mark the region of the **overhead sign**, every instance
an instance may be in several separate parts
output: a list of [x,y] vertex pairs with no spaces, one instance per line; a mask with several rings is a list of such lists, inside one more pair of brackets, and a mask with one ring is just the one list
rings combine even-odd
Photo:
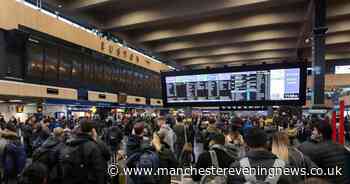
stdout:
[[343,65],[341,66],[335,66],[335,74],[350,74],[350,65]]

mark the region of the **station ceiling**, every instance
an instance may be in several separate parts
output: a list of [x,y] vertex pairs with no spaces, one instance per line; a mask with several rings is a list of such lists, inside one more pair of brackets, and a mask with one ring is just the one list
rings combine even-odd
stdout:
[[[298,60],[297,49],[301,48],[302,56],[311,60],[311,33],[313,1],[308,0],[185,0],[43,0],[59,9],[58,10],[89,22],[102,30],[109,31],[135,45],[141,47],[146,48],[174,62],[179,66],[194,68],[217,67],[247,64],[286,62],[294,62]],[[326,41],[327,46],[326,55],[327,62],[350,59],[350,0],[327,0],[327,23],[328,29]]]

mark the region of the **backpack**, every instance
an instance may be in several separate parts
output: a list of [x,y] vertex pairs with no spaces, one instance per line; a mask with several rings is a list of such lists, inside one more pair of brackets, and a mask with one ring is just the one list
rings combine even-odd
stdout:
[[[227,182],[227,176],[216,176],[206,175],[201,179],[200,184],[226,184]],[[216,153],[214,150],[210,150],[209,152],[210,154],[210,158],[212,163],[214,167],[215,168],[219,168],[219,165]]]
[[33,140],[32,145],[33,149],[36,149],[40,147],[45,141],[45,139],[44,139],[40,136],[37,137],[37,138]]
[[3,162],[4,172],[5,176],[15,177],[19,175],[22,171],[24,168],[26,164],[26,160],[27,158],[24,145],[20,144],[12,143],[14,142],[9,142],[5,147],[3,157]]
[[[282,173],[280,172],[275,175],[268,175],[265,179],[264,181],[258,180],[257,179],[254,175],[244,175],[245,181],[247,181],[243,184],[277,184]],[[249,161],[250,160],[246,157],[239,161],[241,169],[242,168],[251,168]],[[277,159],[276,159],[272,167],[277,168],[284,168],[286,164],[283,160]]]
[[[134,153],[129,157],[128,157],[126,161],[126,165],[128,166],[132,165],[133,166],[137,169],[144,168],[148,169],[146,168],[152,169],[153,173],[154,172],[159,168],[160,164],[159,156],[154,152],[148,149],[146,149],[142,150],[142,151]],[[142,174],[140,175],[133,175],[131,180],[135,184],[140,184],[145,183],[150,184],[154,184],[158,183],[159,178],[157,176],[147,175]]]
[[67,145],[61,150],[59,158],[59,176],[62,181],[62,183],[69,184],[78,184],[85,183],[88,177],[88,173],[87,168],[85,161],[84,146],[87,141],[85,142],[75,146],[69,145]]

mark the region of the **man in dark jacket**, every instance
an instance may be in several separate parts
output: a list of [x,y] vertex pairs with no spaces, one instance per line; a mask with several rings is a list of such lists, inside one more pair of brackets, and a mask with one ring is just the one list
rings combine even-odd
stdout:
[[[225,137],[222,133],[218,133],[213,137],[212,141],[211,139],[212,143],[210,146],[210,149],[214,150],[216,154],[218,159],[218,163],[221,169],[222,168],[229,168],[230,164],[234,162],[236,158],[229,154],[229,151],[224,147],[225,143]],[[207,151],[199,155],[199,157],[195,167],[196,167],[198,171],[200,168],[206,169],[204,168],[209,168],[213,165],[211,157],[209,152]],[[196,173],[199,175],[193,175],[192,177],[193,181],[200,181],[203,176]]]
[[[105,174],[107,170],[106,166],[107,161],[105,160],[97,143],[96,140],[97,137],[94,123],[88,120],[84,120],[81,122],[80,131],[82,131],[78,133],[75,138],[67,141],[66,146],[75,147],[79,146],[79,148],[84,152],[80,153],[83,158],[81,159],[84,161],[85,169],[86,173],[79,173],[85,176],[79,176],[68,178],[64,178],[63,183],[69,183],[75,178],[81,178],[85,177],[83,181],[77,181],[79,182],[89,184],[105,184]],[[74,174],[78,174],[75,171]]]
[[126,145],[126,152],[127,156],[129,156],[136,152],[140,151],[145,145],[150,145],[149,142],[145,136],[144,138],[144,124],[143,122],[139,122],[134,125],[133,132],[131,136],[129,136]]
[[[62,148],[63,148],[64,144],[63,142],[64,138],[64,133],[62,128],[55,128],[53,132],[53,135],[48,138],[38,149],[34,151],[33,156],[33,162],[37,161],[44,162],[43,164],[47,167],[49,171],[59,162],[59,153]],[[44,153],[48,153],[48,155],[43,158],[44,157]]]
[[[273,168],[277,158],[275,155],[268,151],[267,146],[267,136],[265,132],[261,129],[257,128],[252,128],[247,131],[245,138],[246,143],[250,150],[246,153],[246,157],[251,167],[252,168]],[[236,174],[228,176],[228,184],[243,184],[247,182],[246,178],[244,175],[236,173]],[[283,175],[281,175],[278,180],[277,184],[293,184],[297,182],[293,182],[292,177]],[[240,163],[244,159],[234,162],[230,167],[235,169],[239,168],[243,168]],[[262,175],[255,175],[255,178],[260,181],[265,181],[267,177],[266,173],[262,173]],[[286,163],[284,168],[291,167]]]
[[345,175],[350,172],[350,171],[345,171],[346,153],[347,152],[343,145],[337,144],[338,143],[333,143],[332,138],[332,128],[329,122],[322,121],[312,126],[312,131],[311,140],[303,143],[298,149],[305,154],[310,157],[310,158],[315,164],[321,168],[326,172],[328,167],[334,169],[337,167],[342,169],[342,175],[338,175],[332,174],[334,175],[325,176],[323,179],[327,180],[333,183],[350,183],[349,177]]

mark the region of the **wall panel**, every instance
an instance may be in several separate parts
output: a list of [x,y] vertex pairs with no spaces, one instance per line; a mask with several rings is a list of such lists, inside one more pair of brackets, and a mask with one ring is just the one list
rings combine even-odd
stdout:
[[[105,39],[102,39],[94,35],[61,21],[54,17],[49,16],[40,11],[30,8],[14,0],[7,0],[1,2],[0,11],[0,27],[6,29],[13,29],[18,28],[18,25],[26,26],[35,30],[43,32],[48,34],[62,39],[91,49],[123,60],[127,62],[135,64],[153,71],[159,72],[163,70],[168,70],[168,67],[164,64],[152,62],[147,58],[142,56],[137,53],[123,47]],[[136,60],[136,55],[139,59],[138,63]],[[101,48],[102,43],[105,47]],[[134,57],[130,57],[131,54]]]

